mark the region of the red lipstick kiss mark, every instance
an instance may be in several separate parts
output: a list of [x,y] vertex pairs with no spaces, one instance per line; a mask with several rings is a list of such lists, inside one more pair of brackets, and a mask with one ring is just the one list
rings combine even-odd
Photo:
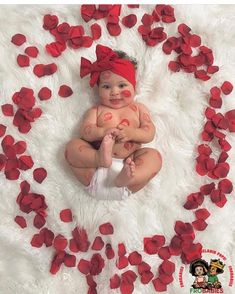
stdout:
[[111,73],[110,71],[106,71],[108,72],[103,72],[102,74],[102,78],[106,80],[109,79],[110,79]]
[[125,142],[124,144],[124,148],[128,150],[129,151],[133,148],[134,144],[135,143],[129,142]]
[[120,124],[128,126],[130,125],[130,123],[128,119],[122,119],[122,122],[121,120]]
[[121,92],[121,96],[122,95],[125,97],[130,97],[131,96],[131,92],[129,90],[125,90]]
[[104,114],[104,121],[108,121],[112,119],[113,116],[111,112],[108,112]]
[[136,166],[139,166],[143,164],[143,159],[139,158],[136,158],[134,161]]
[[88,146],[84,145],[80,145],[78,148],[78,149],[81,153],[85,148],[88,148]]
[[135,112],[137,111],[137,106],[133,104],[129,106],[131,107],[130,108]]
[[148,121],[146,122],[151,122],[150,116],[146,113],[144,113],[143,116],[143,120]]
[[84,132],[86,135],[91,133],[91,128],[93,128],[89,125],[87,125],[86,127],[85,125]]

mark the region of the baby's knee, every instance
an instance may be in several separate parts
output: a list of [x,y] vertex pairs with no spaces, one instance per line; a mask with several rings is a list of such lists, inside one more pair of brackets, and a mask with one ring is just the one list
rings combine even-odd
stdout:
[[71,155],[72,154],[77,153],[79,149],[79,145],[80,147],[81,145],[83,141],[84,140],[78,139],[74,139],[70,141],[66,144],[64,154],[66,160],[68,161],[68,159]]

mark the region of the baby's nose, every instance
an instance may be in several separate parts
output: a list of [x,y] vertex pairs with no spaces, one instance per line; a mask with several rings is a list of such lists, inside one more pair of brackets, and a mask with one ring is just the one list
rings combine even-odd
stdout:
[[111,90],[111,95],[115,95],[119,94],[119,90],[118,87],[113,87]]

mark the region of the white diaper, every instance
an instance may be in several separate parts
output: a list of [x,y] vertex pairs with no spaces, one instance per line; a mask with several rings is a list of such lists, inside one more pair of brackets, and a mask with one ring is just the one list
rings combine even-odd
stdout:
[[90,195],[92,197],[99,200],[122,200],[127,198],[132,192],[126,187],[116,187],[114,184],[114,180],[123,167],[123,159],[116,158],[112,158],[112,165],[108,168],[99,167],[94,174],[89,186],[85,187],[85,189]]

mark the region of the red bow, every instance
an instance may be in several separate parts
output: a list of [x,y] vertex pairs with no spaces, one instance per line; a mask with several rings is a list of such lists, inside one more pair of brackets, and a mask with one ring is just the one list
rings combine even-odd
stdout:
[[87,59],[83,57],[81,59],[80,73],[80,77],[82,78],[87,75],[90,74],[90,86],[93,87],[97,82],[99,78],[101,72],[105,71],[106,70],[110,70],[112,67],[112,61],[118,59],[118,55],[111,49],[105,46],[100,45],[96,45],[96,52],[97,60],[93,63]]

